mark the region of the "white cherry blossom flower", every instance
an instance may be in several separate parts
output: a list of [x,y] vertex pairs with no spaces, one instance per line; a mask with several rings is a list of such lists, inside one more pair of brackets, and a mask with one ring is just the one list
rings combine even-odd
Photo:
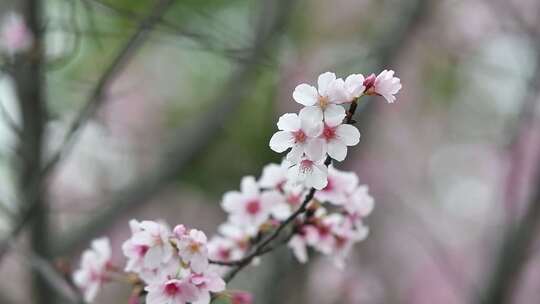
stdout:
[[200,274],[193,274],[190,278],[191,283],[195,285],[199,290],[199,296],[197,300],[192,302],[192,304],[209,304],[211,301],[211,292],[220,292],[225,290],[225,284],[224,280],[216,273],[211,271],[207,271]]
[[99,238],[91,242],[91,248],[83,252],[81,262],[80,268],[73,273],[73,280],[75,285],[83,291],[84,300],[89,303],[94,300],[102,284],[108,280],[107,271],[111,261],[111,253],[110,242],[108,238]]
[[364,92],[366,88],[364,84],[365,79],[363,75],[361,74],[350,74],[345,80],[345,88],[348,95],[349,100],[351,101],[361,96]]
[[318,78],[318,90],[314,87],[307,84],[301,84],[296,87],[293,93],[293,99],[297,102],[305,106],[300,113],[310,118],[315,121],[320,121],[327,116],[327,112],[339,107],[338,105],[344,103],[349,102],[349,94],[345,88],[345,84],[342,78],[336,78],[336,74],[328,72],[322,74]]
[[394,70],[383,70],[380,74],[376,76],[373,74],[366,78],[364,82],[365,90],[367,95],[379,95],[384,97],[388,103],[394,103],[396,99],[394,95],[398,93],[402,86],[398,77],[394,77]]
[[191,229],[188,234],[181,237],[178,241],[177,246],[179,251],[178,252],[183,261],[189,264],[193,271],[197,273],[201,273],[205,271],[208,266],[208,257],[207,238],[204,232],[195,229]]
[[[134,232],[132,236],[125,244],[125,248],[128,254],[125,253],[129,260],[134,259],[133,266],[134,267],[139,264],[138,259],[142,258],[142,265],[144,268],[153,269],[159,267],[161,263],[166,263],[172,258],[174,251],[169,239],[171,237],[171,233],[168,227],[161,223],[153,221],[146,221],[138,222],[134,220],[129,223]],[[128,262],[129,267],[130,262]]]
[[345,159],[347,152],[347,146],[353,146],[359,143],[360,137],[360,133],[357,128],[349,124],[342,124],[343,120],[346,116],[345,111],[342,107],[339,107],[332,111],[332,114],[327,116],[325,120],[323,130],[320,137],[327,144],[323,147],[329,156],[338,161],[342,161]]
[[252,229],[251,233],[255,233],[259,226],[269,219],[272,206],[278,201],[284,198],[276,191],[265,191],[261,193],[259,186],[252,176],[247,176],[242,179],[241,184],[241,192],[236,191],[232,191],[225,193],[221,205],[223,209],[229,213],[229,221],[238,225]]
[[145,287],[145,289],[148,293],[146,297],[146,303],[151,304],[184,304],[193,302],[197,300],[200,293],[197,287],[187,279],[178,279],[171,279],[158,283],[151,284]]
[[322,154],[322,141],[317,138],[322,133],[322,121],[313,120],[304,113],[301,112],[300,115],[288,113],[281,116],[277,124],[279,131],[274,134],[270,140],[270,148],[276,152],[280,153],[290,148],[291,150],[286,157],[291,161],[296,162],[304,152],[317,157]]
[[304,155],[300,161],[296,164],[292,166],[288,170],[288,177],[291,182],[304,185],[307,188],[314,188],[320,190],[327,186],[327,168],[324,164],[324,160],[320,159],[314,159],[309,157],[309,155]]

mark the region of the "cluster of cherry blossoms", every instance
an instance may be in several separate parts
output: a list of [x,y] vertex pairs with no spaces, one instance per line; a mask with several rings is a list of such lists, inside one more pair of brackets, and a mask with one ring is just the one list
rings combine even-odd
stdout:
[[[361,134],[352,124],[352,116],[359,98],[364,95],[382,95],[390,104],[395,101],[395,95],[401,88],[400,80],[394,76],[394,72],[385,70],[377,76],[373,74],[367,77],[357,74],[350,75],[344,80],[329,72],[319,75],[317,88],[304,83],[296,87],[293,94],[294,100],[304,106],[298,114],[290,113],[281,116],[277,124],[279,131],[272,136],[269,147],[276,152],[290,150],[281,164],[267,164],[259,178],[248,176],[242,178],[239,191],[225,192],[220,205],[227,214],[227,220],[219,226],[218,233],[208,240],[204,232],[179,225],[171,230],[166,224],[155,221],[130,221],[132,237],[123,243],[122,249],[127,261],[125,271],[135,277],[133,284],[140,287],[136,296],[146,295],[146,304],[208,304],[214,293],[225,291],[225,282],[222,277],[230,267],[257,263],[260,255],[252,249],[268,244],[261,239],[284,231],[289,234],[283,239],[299,262],[305,263],[308,259],[308,248],[331,257],[337,267],[344,267],[346,259],[354,244],[365,239],[370,231],[363,220],[373,211],[374,200],[368,192],[368,186],[360,184],[356,173],[339,170],[332,165],[332,160],[343,161],[347,154],[347,147],[357,145]],[[83,253],[80,269],[74,273],[74,282],[83,291],[86,302],[92,302],[102,284],[122,273],[111,262],[111,251],[108,239],[99,239],[92,242],[91,248]],[[253,299],[247,294],[241,294],[242,303],[251,303]],[[341,105],[346,103],[352,103],[348,114]]]
[[[247,253],[252,241],[259,235],[275,228],[301,206],[310,190],[305,186],[289,179],[288,174],[290,163],[286,159],[280,164],[270,164],[265,167],[259,181],[251,176],[243,177],[239,191],[232,191],[225,193],[221,205],[228,214],[228,220],[219,227],[219,234],[211,238],[208,245],[210,259],[226,262],[239,260]],[[294,233],[288,245],[300,262],[307,262],[307,246],[311,246],[324,254],[333,256],[337,266],[341,266],[353,244],[364,239],[369,231],[362,220],[372,212],[374,199],[369,195],[367,186],[360,185],[356,174],[339,170],[330,165],[325,188],[316,192],[308,207],[309,212],[296,219]],[[327,202],[330,208],[324,208]]]
[[33,36],[29,29],[21,16],[15,13],[9,13],[4,16],[0,31],[0,47],[7,55],[12,56],[20,52],[26,51],[32,46],[33,40]]
[[[212,292],[219,292],[225,290],[225,282],[209,264],[208,257],[207,238],[203,232],[195,229],[188,230],[182,225],[178,225],[171,231],[166,224],[154,221],[141,221],[131,220],[130,225],[132,236],[122,246],[123,253],[127,259],[126,272],[135,274],[137,278],[136,282],[143,285],[146,296],[146,304],[182,304],[186,303],[199,304],[206,304],[210,303]],[[84,252],[81,264],[81,268],[74,273],[74,282],[83,291],[85,300],[89,303],[93,301],[100,286],[104,283],[113,279],[117,270],[110,262],[110,246],[107,239],[100,239],[92,242],[92,248]]]
[[328,72],[321,74],[318,78],[318,88],[305,84],[298,85],[293,92],[293,99],[304,107],[297,113],[288,113],[281,116],[277,124],[279,131],[274,134],[270,141],[270,148],[279,153],[290,149],[287,155],[287,159],[291,164],[288,174],[289,179],[304,184],[307,188],[323,189],[327,183],[327,169],[325,164],[326,156],[337,161],[343,161],[347,154],[347,147],[358,145],[360,138],[360,133],[356,127],[346,123],[345,119],[347,115],[345,109],[340,105],[348,103],[355,103],[363,95],[382,95],[390,104],[395,101],[395,95],[401,88],[400,78],[394,77],[394,71],[383,70],[377,77],[373,74],[366,78],[360,74],[349,75],[345,80],[336,77],[334,73]]

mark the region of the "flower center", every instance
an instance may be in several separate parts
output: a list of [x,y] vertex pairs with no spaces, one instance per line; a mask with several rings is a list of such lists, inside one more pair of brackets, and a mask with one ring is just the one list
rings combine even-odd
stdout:
[[218,253],[218,254],[222,260],[229,260],[231,254],[231,250],[226,248],[221,248]]
[[365,87],[365,94],[367,95],[371,95],[376,94],[375,89],[375,82],[376,78],[375,74],[372,74],[366,78],[363,83],[363,84]]
[[293,134],[295,141],[295,143],[301,143],[305,142],[305,141],[307,137],[305,133],[301,130],[299,130],[293,133]]
[[138,246],[137,250],[140,257],[142,257],[146,254],[149,249],[149,246],[143,245],[139,246]]
[[196,253],[200,252],[201,246],[201,244],[196,242],[192,242],[191,244],[190,242],[189,249],[191,253]]
[[165,293],[169,296],[173,296],[180,292],[180,287],[176,284],[172,282],[171,283],[167,283],[165,286]]
[[320,107],[323,109],[325,109],[329,103],[329,100],[327,96],[319,96],[319,99],[318,99]]
[[300,162],[300,171],[303,173],[307,173],[312,171],[313,161],[312,161],[308,159],[305,159]]
[[260,211],[261,207],[259,201],[253,200],[255,201],[251,201],[246,204],[246,210],[248,214],[252,215],[256,215]]
[[322,137],[326,139],[327,140],[331,140],[331,139],[335,138],[336,134],[336,129],[328,126],[325,124],[322,134]]

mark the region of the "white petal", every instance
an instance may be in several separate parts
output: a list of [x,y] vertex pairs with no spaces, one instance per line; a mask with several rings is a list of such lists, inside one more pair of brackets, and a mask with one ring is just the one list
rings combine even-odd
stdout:
[[312,172],[306,176],[306,186],[316,188],[314,189],[321,190],[327,186],[327,172],[326,168],[322,165],[315,164],[314,163]]
[[300,263],[306,263],[308,259],[306,245],[304,241],[301,237],[297,236],[295,236],[289,241],[288,246],[292,249],[295,256]]
[[326,96],[327,89],[330,84],[336,79],[336,75],[330,72],[326,72],[318,76],[318,84],[319,94],[322,96]]
[[294,145],[294,137],[290,132],[286,131],[277,131],[271,138],[269,144],[270,148],[274,151],[279,153],[283,152]]
[[323,113],[322,109],[318,106],[308,106],[300,110],[299,115],[300,119],[305,122],[315,123],[318,122],[322,121],[323,117]]
[[234,212],[240,208],[241,208],[242,201],[243,197],[240,192],[234,191],[229,191],[224,194],[221,206],[225,211],[230,212]]
[[295,164],[299,162],[304,152],[305,145],[295,145],[287,155],[286,159],[290,162]]
[[348,96],[351,98],[356,98],[360,96],[365,91],[365,87],[363,83],[365,79],[363,75],[361,74],[352,74],[347,77],[345,81],[345,87],[347,91],[350,95]]
[[338,161],[343,161],[345,158],[347,154],[347,147],[344,142],[343,142],[339,139],[335,139],[327,143],[327,152],[329,156]]
[[360,133],[357,128],[351,125],[345,124],[341,125],[336,128],[336,134],[340,140],[341,139],[347,146],[353,146],[359,143],[360,137]]
[[324,111],[324,119],[326,124],[331,127],[334,127],[342,123],[344,118],[346,117],[345,109],[342,106],[330,104],[331,105],[328,105]]
[[312,86],[305,84],[299,84],[295,89],[293,93],[293,99],[297,102],[305,106],[311,106],[317,103],[318,101],[319,96],[317,90]]
[[314,161],[318,161],[322,159],[323,158],[326,151],[326,144],[324,140],[319,138],[315,138],[317,139],[313,139],[309,140],[305,147],[305,152],[309,159]]
[[345,88],[345,86],[344,81],[340,78],[330,83],[327,89],[326,94],[330,103],[335,104],[339,104],[347,102],[349,102],[349,94]]
[[251,197],[256,196],[258,196],[260,191],[257,183],[254,177],[252,176],[246,176],[242,178],[240,187],[243,194],[247,195]]
[[291,215],[291,209],[288,204],[284,203],[283,203],[275,205],[272,209],[271,212],[271,213],[273,217],[279,220],[284,220]]
[[158,267],[161,263],[162,261],[163,251],[161,246],[154,246],[149,249],[146,253],[144,257],[144,266],[147,268],[153,269]]
[[293,132],[294,132],[299,130],[301,126],[301,122],[300,119],[297,114],[291,113],[286,113],[279,118],[277,125],[280,131],[281,130]]

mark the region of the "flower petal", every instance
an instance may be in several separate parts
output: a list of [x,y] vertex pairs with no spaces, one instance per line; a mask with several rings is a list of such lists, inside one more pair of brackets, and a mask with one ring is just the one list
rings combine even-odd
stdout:
[[349,94],[349,98],[356,98],[363,94],[365,90],[365,85],[364,87],[363,83],[365,79],[363,75],[361,74],[353,74],[348,76],[345,80],[345,88]]
[[297,114],[291,113],[286,113],[279,118],[277,125],[280,131],[281,130],[293,132],[294,132],[299,130],[301,126],[301,121]]
[[345,110],[342,106],[330,104],[331,105],[328,105],[324,111],[324,118],[325,122],[328,126],[333,127],[340,125],[343,121],[343,120],[346,116]]
[[357,128],[351,125],[345,124],[341,125],[336,128],[336,134],[340,140],[341,140],[348,146],[353,146],[359,143],[360,137],[360,133]]
[[340,139],[336,139],[327,143],[327,152],[329,156],[338,161],[343,161],[345,158],[347,154],[347,147],[344,142],[343,143]]
[[274,151],[279,153],[283,152],[294,145],[294,137],[290,132],[286,131],[277,131],[271,138],[269,144],[270,148]]
[[308,187],[312,187],[318,190],[321,190],[326,187],[328,182],[327,179],[327,170],[325,166],[323,165],[313,164],[312,171],[306,177],[306,186]]
[[322,96],[326,96],[327,90],[329,85],[335,80],[336,80],[336,75],[333,73],[329,72],[325,72],[325,73],[319,75],[318,80],[318,86],[319,94]]
[[319,96],[317,91],[315,87],[305,84],[299,84],[295,89],[293,93],[293,99],[297,102],[305,106],[311,106],[317,103],[318,101]]

